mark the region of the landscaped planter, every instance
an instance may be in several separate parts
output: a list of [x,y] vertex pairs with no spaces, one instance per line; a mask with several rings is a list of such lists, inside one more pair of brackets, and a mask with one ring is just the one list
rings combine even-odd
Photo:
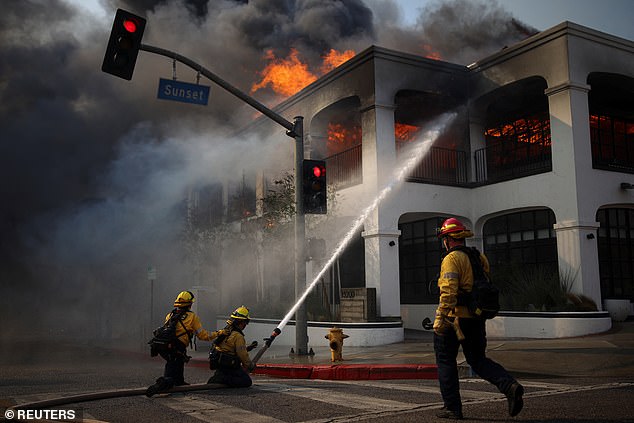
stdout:
[[618,322],[625,321],[628,317],[631,311],[631,302],[627,299],[605,299],[603,302],[604,308],[610,315],[613,320]]
[[[404,341],[404,330],[402,321],[384,322],[351,323],[337,322],[321,322],[307,321],[307,328],[310,347],[317,346],[329,346],[325,336],[334,325],[341,328],[345,334],[349,336],[344,342],[344,346],[356,347],[385,345]],[[250,320],[247,332],[250,339],[260,339],[267,338],[280,322],[276,319],[265,319],[255,318]],[[291,320],[282,330],[281,334],[275,338],[275,345],[295,346],[296,342],[295,335],[295,321]],[[223,321],[220,317],[217,322],[217,327],[221,327]]]
[[[612,320],[607,311],[599,312],[523,312],[501,311],[496,318],[487,321],[487,335],[492,338],[560,338],[578,336],[604,332],[611,328]],[[436,308],[436,304],[422,304],[420,305],[401,305],[401,313],[405,329],[424,330],[431,330]]]
[[487,321],[487,336],[491,338],[562,338],[580,336],[608,331],[613,324],[609,312],[519,312],[503,311],[495,318]]

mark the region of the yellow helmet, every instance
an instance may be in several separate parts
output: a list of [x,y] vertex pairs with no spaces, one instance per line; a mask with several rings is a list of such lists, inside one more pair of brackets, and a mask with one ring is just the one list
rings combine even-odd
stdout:
[[234,310],[234,312],[230,315],[231,319],[246,320],[250,320],[249,314],[249,310],[243,305]]
[[187,307],[191,306],[194,301],[194,296],[192,292],[188,291],[181,291],[176,298],[174,303],[174,307]]

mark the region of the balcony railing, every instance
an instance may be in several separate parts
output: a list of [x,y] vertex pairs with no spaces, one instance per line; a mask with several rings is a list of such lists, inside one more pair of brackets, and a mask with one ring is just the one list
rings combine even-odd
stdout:
[[362,149],[360,144],[349,149],[326,158],[327,174],[327,180],[329,184],[333,184],[341,189],[362,183]]
[[[475,152],[474,162],[476,177],[475,183],[480,184],[493,183],[546,172],[552,171],[552,157],[549,145],[542,145],[522,143],[507,143],[492,144]],[[432,147],[426,155],[407,177],[407,181],[443,185],[467,186],[470,182],[468,177],[467,152],[436,147]],[[328,173],[328,182],[342,188],[353,186],[363,182],[362,173],[362,149],[360,144],[347,150],[326,158]]]
[[550,145],[512,142],[501,142],[492,144],[484,148],[476,151],[474,156],[475,164],[476,183],[491,183],[503,181],[550,171],[552,170],[552,157]]
[[413,182],[431,183],[443,185],[463,185],[468,182],[467,173],[467,154],[463,151],[435,147],[431,147],[427,153],[421,160],[408,177],[407,180]]

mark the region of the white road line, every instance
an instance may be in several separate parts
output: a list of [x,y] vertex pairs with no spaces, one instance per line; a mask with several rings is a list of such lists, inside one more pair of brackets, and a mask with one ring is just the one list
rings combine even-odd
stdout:
[[246,410],[210,400],[206,398],[201,398],[194,395],[175,395],[160,399],[160,404],[204,422],[242,423],[246,422],[253,423],[283,423],[283,421],[267,416],[252,412]]
[[[440,391],[438,386],[428,386],[412,385],[404,383],[400,384],[396,384],[387,382],[383,383],[378,381],[336,381],[346,384],[353,384],[359,386],[364,386],[369,387],[403,391],[436,394],[440,397]],[[495,392],[487,392],[464,389],[460,388],[461,397],[470,398],[490,398],[493,396],[498,396],[502,394]]]
[[326,403],[332,405],[371,411],[391,409],[396,410],[410,407],[414,404],[397,401],[336,391],[337,392],[330,391],[323,389],[318,389],[319,393],[315,388],[299,387],[283,384],[269,384],[265,385],[258,385],[258,389],[271,392],[276,392]]

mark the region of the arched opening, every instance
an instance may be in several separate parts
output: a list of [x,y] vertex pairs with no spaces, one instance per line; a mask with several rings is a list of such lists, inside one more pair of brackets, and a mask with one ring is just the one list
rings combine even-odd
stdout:
[[475,152],[477,181],[496,182],[546,172],[552,170],[550,123],[548,100],[544,92],[547,87],[546,81],[540,77],[533,77],[499,88],[486,96],[491,98],[485,116],[485,147]]
[[593,168],[621,172],[634,173],[634,101],[634,79],[621,75],[605,73],[591,73],[588,78],[588,83],[591,87],[589,94],[590,128]]
[[597,220],[600,224],[598,232],[598,246],[599,268],[602,298],[627,299],[634,301],[634,208],[612,207],[598,209]]
[[[408,177],[408,181],[453,185],[467,183],[468,138],[464,119],[457,118],[451,124],[439,137],[426,155]],[[435,120],[445,113],[452,112],[458,112],[460,101],[450,96],[434,93],[409,90],[403,90],[398,92],[395,98],[395,139],[397,155],[401,154],[410,143],[415,142],[418,138]]]
[[329,106],[318,113],[313,119],[310,130],[311,144],[311,158],[322,159],[326,160],[328,171],[328,183],[340,188],[344,188],[362,183],[362,153],[361,149],[362,141],[361,118],[359,110],[360,104],[358,97],[349,97]]

